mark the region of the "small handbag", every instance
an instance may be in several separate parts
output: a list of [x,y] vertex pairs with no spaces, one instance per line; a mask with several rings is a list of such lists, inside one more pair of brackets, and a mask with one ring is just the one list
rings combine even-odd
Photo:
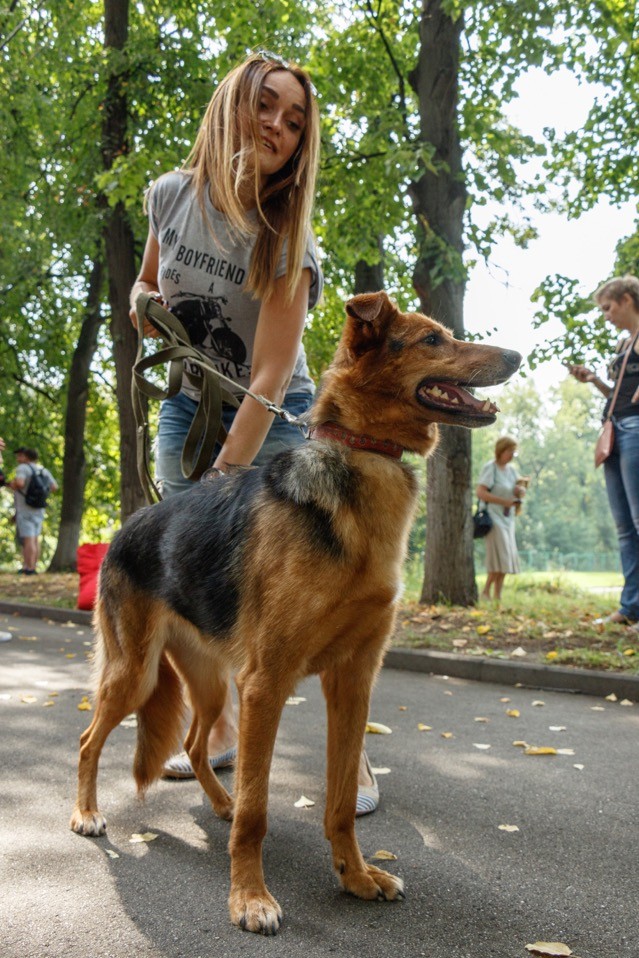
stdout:
[[473,538],[477,539],[485,537],[490,531],[493,525],[493,521],[485,505],[481,507],[478,499],[477,509],[473,516]]
[[[493,521],[486,504],[481,504],[478,498],[476,511],[473,515],[473,538],[477,539],[485,537],[490,531],[493,525]],[[493,487],[496,480],[496,469],[495,467],[493,486],[490,487],[489,492]]]
[[612,419],[614,408],[620,387],[629,357],[639,336],[639,331],[633,338],[628,347],[625,353],[606,419],[604,421],[596,443],[594,456],[595,468],[599,467],[611,455],[614,445],[614,425]]

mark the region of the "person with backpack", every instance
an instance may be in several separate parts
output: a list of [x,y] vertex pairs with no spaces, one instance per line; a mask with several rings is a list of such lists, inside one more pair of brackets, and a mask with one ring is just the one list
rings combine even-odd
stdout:
[[39,554],[39,539],[42,528],[49,493],[57,491],[58,485],[49,470],[37,464],[38,452],[33,448],[21,446],[14,450],[18,465],[13,479],[6,484],[15,492],[16,532],[22,549],[23,565],[18,573],[28,575],[36,574],[36,566]]

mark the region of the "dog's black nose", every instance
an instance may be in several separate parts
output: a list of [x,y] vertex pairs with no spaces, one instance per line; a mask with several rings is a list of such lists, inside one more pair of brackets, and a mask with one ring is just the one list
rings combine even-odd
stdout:
[[519,367],[522,361],[522,355],[515,351],[509,350],[503,350],[502,353],[504,360],[508,365],[512,367],[513,372]]

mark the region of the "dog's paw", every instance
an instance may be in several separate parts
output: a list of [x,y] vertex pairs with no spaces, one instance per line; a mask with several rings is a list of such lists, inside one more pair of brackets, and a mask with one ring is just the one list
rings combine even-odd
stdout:
[[221,800],[217,798],[215,800],[211,799],[213,809],[216,815],[223,820],[232,822],[234,814],[234,801],[232,797],[227,795],[226,800]]
[[262,895],[246,894],[239,892],[232,892],[229,898],[229,907],[232,922],[244,930],[267,935],[277,935],[282,922],[282,911],[277,901],[265,890]]
[[345,872],[339,875],[341,883],[346,891],[360,898],[368,900],[401,900],[405,899],[404,886],[402,879],[371,865],[367,865],[364,871],[356,871],[351,873]]
[[84,836],[97,837],[106,833],[107,824],[105,819],[98,810],[85,810],[75,809],[70,822],[70,826],[73,831]]

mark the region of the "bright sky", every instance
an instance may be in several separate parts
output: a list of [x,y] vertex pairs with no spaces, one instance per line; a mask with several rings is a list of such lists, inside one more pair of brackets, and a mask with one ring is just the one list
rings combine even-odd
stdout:
[[[637,208],[629,203],[618,209],[605,202],[600,202],[597,207],[577,220],[569,220],[556,214],[540,214],[530,207],[531,220],[539,233],[539,239],[532,242],[527,250],[518,249],[510,239],[500,241],[494,249],[488,267],[481,262],[472,270],[465,297],[465,327],[472,332],[485,332],[496,326],[496,331],[487,341],[528,354],[535,345],[561,333],[562,327],[559,321],[549,323],[537,330],[531,328],[536,308],[530,300],[531,294],[546,276],[557,273],[579,280],[583,295],[589,294],[600,282],[613,275],[616,243],[633,231]],[[527,133],[541,137],[543,127],[554,126],[558,132],[579,127],[585,118],[593,96],[593,90],[581,85],[565,70],[551,77],[535,69],[519,85],[520,98],[510,111],[511,119]],[[565,372],[557,361],[551,361],[530,374],[541,392],[565,377]]]

